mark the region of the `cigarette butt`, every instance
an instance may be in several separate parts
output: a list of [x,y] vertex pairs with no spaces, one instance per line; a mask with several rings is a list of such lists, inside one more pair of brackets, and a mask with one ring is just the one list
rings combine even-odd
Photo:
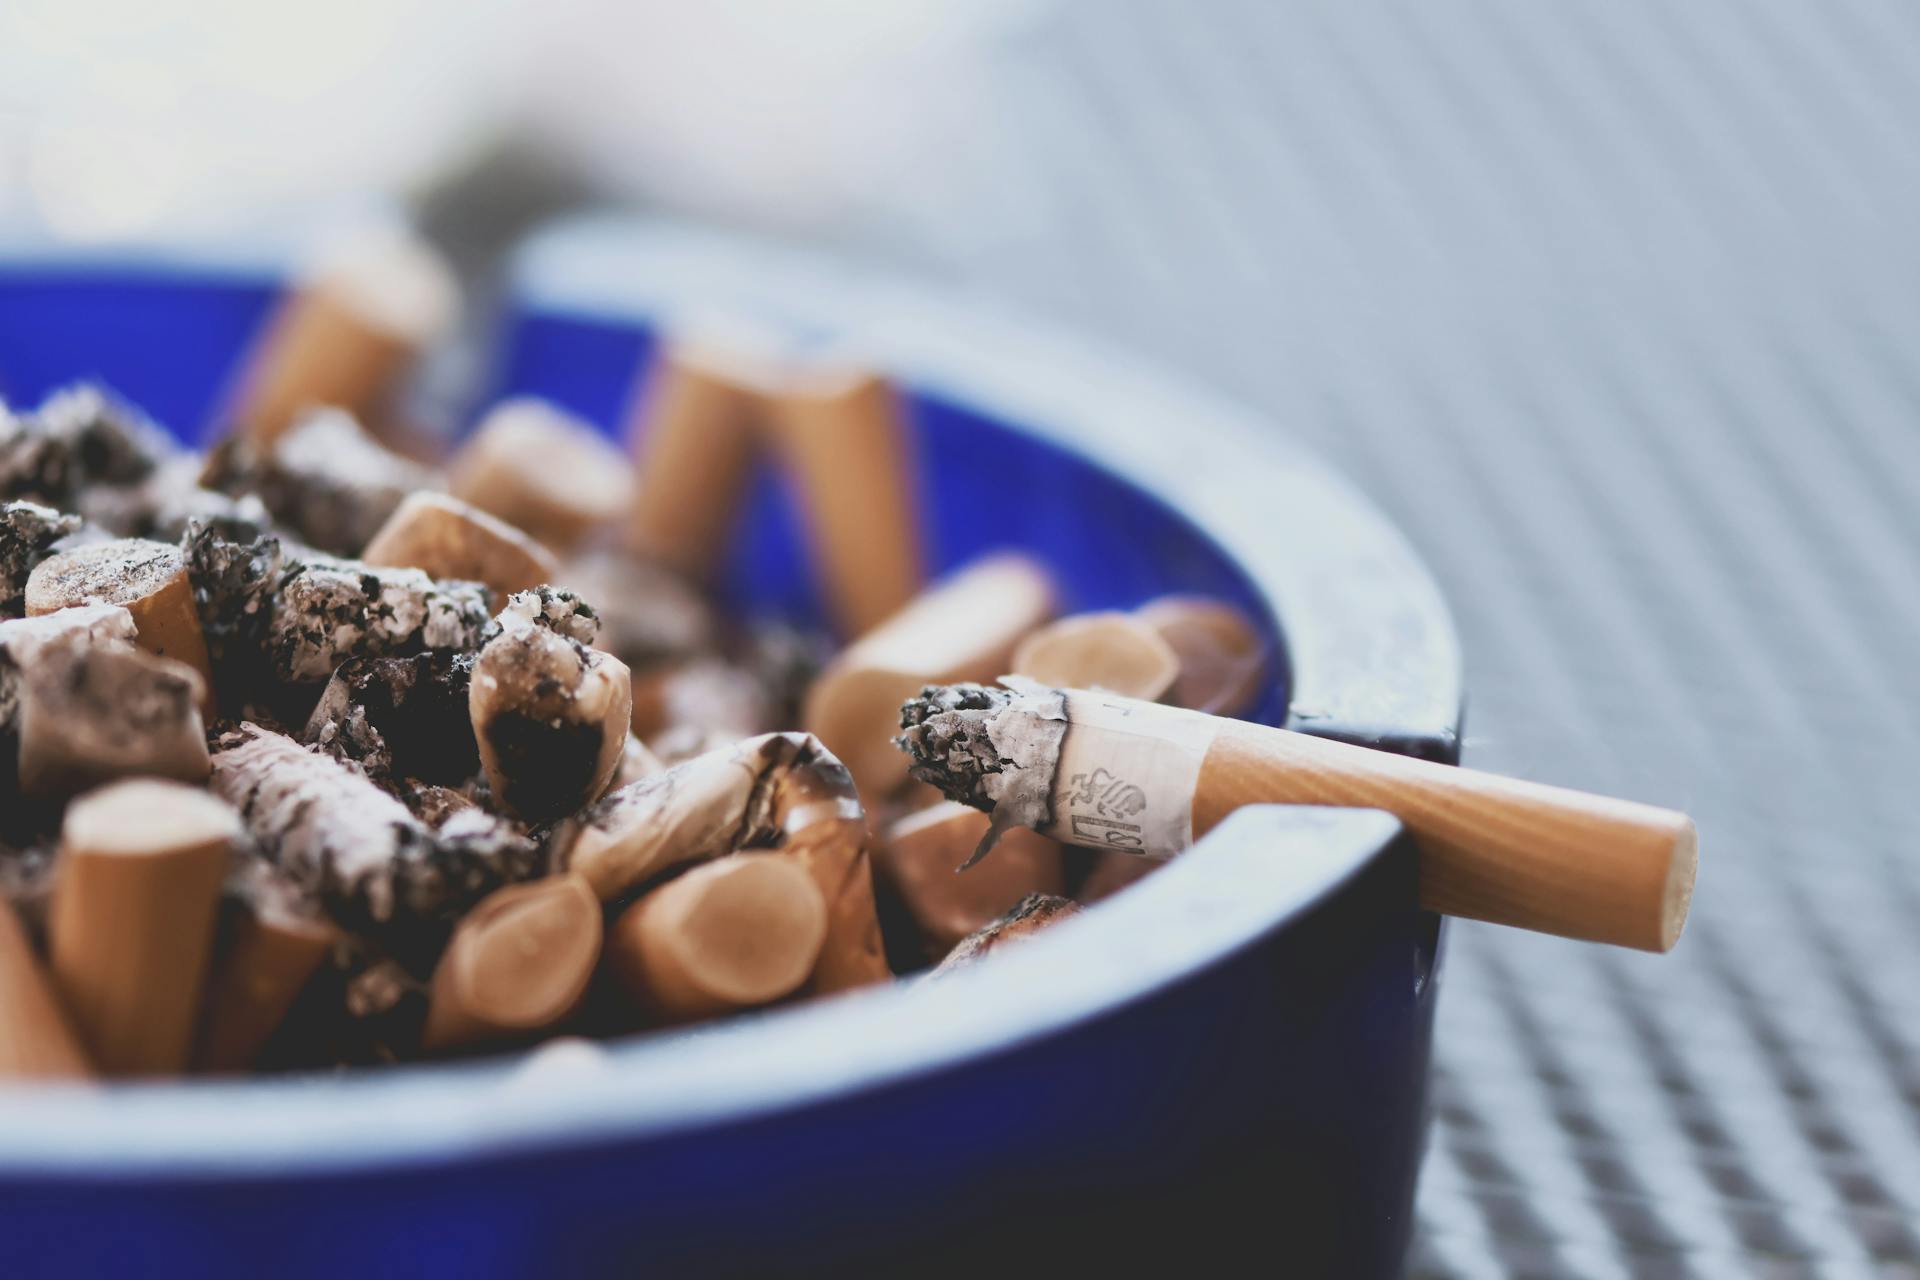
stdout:
[[1032,632],[1014,649],[1011,671],[1051,686],[1100,689],[1148,701],[1159,701],[1173,686],[1182,668],[1178,656],[1155,628],[1137,617],[1119,612],[1093,612],[1059,619]]
[[215,1074],[246,1071],[281,1025],[341,934],[331,922],[301,901],[301,896],[277,869],[255,857],[246,885],[237,895],[230,880],[225,945],[217,951],[204,1000],[193,1060],[194,1069]]
[[10,904],[0,900],[0,1079],[87,1080],[95,1072],[20,920]]
[[601,903],[586,882],[577,876],[562,875],[499,889],[472,909],[460,924],[434,972],[428,1020],[421,1044],[431,1050],[534,1034],[561,1023],[581,1002],[600,956],[603,933]]
[[1032,892],[1056,897],[1064,893],[1062,851],[1057,842],[1025,829],[1010,830],[996,845],[992,855],[961,874],[956,869],[971,856],[987,829],[988,815],[958,802],[944,801],[898,820],[888,829],[877,859],[879,871],[911,916],[930,960],[938,960],[969,935],[993,922]]
[[529,536],[560,553],[572,552],[596,530],[618,519],[634,503],[634,468],[624,453],[589,424],[542,400],[518,397],[493,407],[450,462],[449,489],[457,497],[526,532]]
[[827,914],[827,932],[806,986],[809,994],[824,995],[886,980],[891,976],[877,913],[866,818],[851,779],[839,762],[823,754],[791,764],[775,781],[771,824],[777,832],[773,848],[806,869],[820,892]]
[[369,420],[374,419],[423,349],[453,325],[459,306],[458,288],[450,267],[424,242],[401,230],[382,229],[343,243],[315,263],[302,282],[281,302],[249,360],[229,417],[256,444],[267,445],[307,409],[324,405],[340,407]]
[[185,1068],[201,995],[221,886],[241,824],[232,808],[205,791],[151,779],[116,783],[75,800],[66,813],[50,926],[51,964],[55,984],[102,1073],[111,1076],[172,1074]]
[[799,989],[812,972],[828,931],[827,908],[813,878],[795,861],[768,853],[735,854],[694,868],[643,897],[616,919],[608,939],[608,961],[620,980],[648,1010],[671,1021],[690,1020],[769,1003]]
[[456,498],[428,491],[418,491],[406,497],[369,540],[360,558],[371,565],[421,569],[436,578],[477,581],[489,587],[500,599],[556,580],[560,569],[553,554],[518,529]]
[[756,395],[733,361],[704,343],[682,342],[669,345],[655,364],[637,423],[637,487],[628,528],[628,546],[633,552],[695,579],[710,578],[727,546],[756,454]]
[[892,385],[876,373],[853,369],[818,371],[796,378],[768,403],[768,426],[775,447],[799,494],[818,577],[830,616],[843,636],[860,637],[905,607],[924,585],[924,565],[916,499],[918,485],[905,411]]
[[925,685],[991,679],[1005,671],[1018,640],[1051,616],[1055,594],[1049,574],[1034,561],[1005,553],[979,560],[935,584],[900,612],[841,652],[823,671],[808,691],[803,722],[849,769],[870,809],[906,779],[906,760],[890,746],[902,703]]
[[974,963],[999,948],[1022,941],[1051,926],[1078,913],[1082,909],[1070,899],[1034,892],[1023,899],[1003,915],[963,939],[935,969],[935,975],[948,973]]
[[[545,600],[578,604],[571,596],[525,593],[515,596],[497,619],[503,630],[483,646],[475,660],[469,688],[469,711],[483,769],[496,802],[528,822],[550,821],[573,813],[603,794],[624,754],[632,719],[631,676],[626,666],[610,654],[587,648],[579,637],[557,631],[528,614]],[[591,620],[577,615],[562,625]]]
[[1693,821],[1679,812],[1440,764],[1299,733],[1102,694],[1024,684],[1012,690],[970,685],[930,690],[904,707],[902,746],[915,757],[915,776],[941,786],[948,796],[994,812],[994,826],[1029,825],[1069,843],[1146,855],[1175,855],[1235,810],[1249,804],[1333,805],[1384,809],[1400,818],[1421,846],[1420,902],[1431,910],[1570,937],[1662,952],[1676,943],[1690,905],[1699,856]]
[[18,780],[21,791],[30,796],[57,798],[118,777],[147,776],[201,783],[208,776],[210,764],[201,712],[205,686],[199,674],[187,665],[129,647],[65,644],[40,652],[20,685],[17,723],[19,739]]
[[184,554],[171,544],[135,539],[120,539],[81,547],[50,557],[35,567],[26,584],[26,613],[31,617],[79,606],[104,604],[125,607],[134,620],[137,644],[151,653],[179,661],[194,669],[201,678],[200,706],[204,716],[212,717],[212,675]]
[[[1236,716],[1254,706],[1267,682],[1271,656],[1255,625],[1242,611],[1222,601],[1200,596],[1172,595],[1153,600],[1136,611],[1136,616],[1154,629],[1178,657],[1179,670],[1171,691],[1156,699],[1178,706],[1219,715]],[[1047,681],[1042,683],[1070,684],[1075,681]]]

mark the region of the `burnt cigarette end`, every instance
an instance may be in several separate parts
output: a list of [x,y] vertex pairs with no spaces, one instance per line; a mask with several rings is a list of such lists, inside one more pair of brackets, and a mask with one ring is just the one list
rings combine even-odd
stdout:
[[412,777],[428,784],[457,785],[472,777],[480,767],[468,706],[473,655],[434,651],[406,657],[358,657],[345,662],[334,672],[307,722],[302,740],[339,759],[355,762],[380,782]]
[[317,557],[292,566],[275,589],[265,641],[274,674],[285,682],[325,681],[342,662],[354,656],[405,654],[422,650],[466,651],[477,647],[488,623],[489,592],[477,582],[436,581],[417,569],[378,568],[356,561]]
[[18,710],[20,787],[28,795],[64,795],[113,778],[144,775],[197,783],[208,776],[208,756],[200,708],[206,689],[198,673],[184,664],[129,647],[57,645],[38,656],[20,683]]
[[32,502],[16,501],[0,506],[0,619],[21,617],[24,613],[26,585],[31,572],[58,540],[79,531],[81,519]]
[[1033,893],[1028,895],[1006,914],[967,937],[954,948],[935,970],[936,974],[947,973],[975,962],[1002,946],[1020,941],[1060,921],[1079,913],[1083,908],[1069,899],[1042,893]]
[[413,958],[436,955],[454,920],[493,890],[535,875],[540,860],[534,843],[495,816],[476,809],[453,815],[437,830],[427,826],[359,770],[254,724],[244,723],[216,740],[211,787],[239,809],[251,837],[265,847],[277,849],[276,860],[302,890],[318,897],[343,928],[379,940],[393,955]]
[[475,659],[467,703],[483,769],[496,802],[529,822],[549,821],[572,813],[603,794],[625,749],[632,717],[631,679],[627,667],[611,655],[589,648],[576,635],[591,635],[591,613],[564,592],[518,594],[495,622],[496,632]]
[[212,450],[201,478],[205,486],[233,495],[257,496],[270,513],[309,545],[337,555],[357,555],[411,492],[436,487],[436,476],[425,467],[385,448],[347,411],[322,408],[300,418],[288,432],[266,447],[234,436]]

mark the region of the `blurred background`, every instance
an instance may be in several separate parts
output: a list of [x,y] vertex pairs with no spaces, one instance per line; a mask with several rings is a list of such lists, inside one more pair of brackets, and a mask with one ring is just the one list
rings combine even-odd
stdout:
[[1693,926],[1674,957],[1656,960],[1466,925],[1456,928],[1441,1022],[1435,1134],[1423,1182],[1414,1274],[1438,1276],[1920,1276],[1920,862],[1911,828],[1920,686],[1920,9],[1891,0],[1796,4],[1729,0],[1407,1],[779,0],[342,0],[300,8],[236,0],[9,0],[0,7],[0,227],[10,239],[80,246],[293,235],[364,204],[405,203],[477,278],[531,224],[570,207],[617,203],[810,243],[1048,316],[1234,393],[1347,470],[1407,531],[1449,592],[1470,663],[1469,762],[1693,810],[1706,851]]

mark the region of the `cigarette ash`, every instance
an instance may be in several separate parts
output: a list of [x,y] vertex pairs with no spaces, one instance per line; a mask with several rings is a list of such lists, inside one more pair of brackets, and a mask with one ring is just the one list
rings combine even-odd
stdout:
[[1068,721],[1064,697],[1058,691],[1010,676],[1001,688],[968,683],[924,687],[920,695],[905,702],[901,710],[901,733],[893,742],[911,756],[910,775],[939,789],[947,797],[991,814],[989,830],[961,870],[976,864],[1006,830],[1018,825],[1042,831],[1052,824],[1052,789]]
[[58,540],[79,531],[83,522],[76,516],[64,514],[49,507],[26,501],[13,501],[0,508],[0,619],[19,618],[24,614],[25,585],[32,570]]
[[283,681],[295,683],[325,681],[342,662],[357,656],[401,655],[422,650],[462,651],[476,648],[488,624],[490,593],[479,583],[452,580],[436,581],[420,570],[374,567],[355,561],[316,556],[289,566],[274,591],[265,642],[273,673]]
[[63,646],[131,648],[137,632],[132,618],[125,608],[115,605],[88,605],[31,618],[17,618],[0,621],[0,737],[16,729],[21,695],[28,673],[42,654]]
[[480,758],[499,806],[530,822],[547,822],[564,817],[598,796],[611,776],[632,719],[627,670],[612,656],[588,647],[598,628],[596,613],[573,593],[543,587],[515,594],[486,631],[483,647],[473,662],[468,705],[471,721],[481,741]]
[[339,760],[354,763],[383,786],[405,799],[404,778],[420,784],[459,785],[479,770],[479,757],[467,704],[474,654],[431,651],[407,657],[356,657],[341,664],[334,672],[306,724],[302,740]]
[[344,930],[371,938],[396,959],[431,966],[457,918],[493,890],[531,877],[541,869],[536,843],[504,820],[478,809],[454,817],[437,830],[426,825],[358,769],[249,722],[219,736],[214,743],[212,789],[238,809],[250,834],[303,891],[315,896]]
[[982,958],[1000,946],[1021,940],[1080,911],[1080,905],[1067,898],[1036,892],[1027,895],[1009,911],[962,940],[934,970],[936,976],[965,966]]
[[137,485],[177,451],[165,434],[134,409],[93,384],[82,384],[54,393],[31,415],[15,415],[0,405],[0,499],[22,498],[69,509],[89,486],[118,487]]
[[434,472],[383,447],[345,410],[325,409],[308,414],[264,452],[243,437],[231,437],[210,452],[202,478],[205,485],[233,496],[251,495],[259,499],[274,518],[315,548],[337,555],[356,555],[408,494],[416,490],[439,488]]

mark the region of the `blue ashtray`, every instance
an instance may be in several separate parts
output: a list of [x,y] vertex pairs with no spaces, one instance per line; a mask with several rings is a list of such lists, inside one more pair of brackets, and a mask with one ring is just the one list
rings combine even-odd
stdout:
[[[531,1075],[514,1059],[237,1083],[152,1083],[93,1089],[0,1088],[0,1273],[303,1276],[1006,1272],[1049,1260],[1131,1274],[1149,1261],[1203,1274],[1256,1264],[1286,1275],[1390,1276],[1402,1266],[1422,1139],[1442,923],[1417,907],[1415,854],[1395,819],[1375,811],[1266,807],[1242,811],[1148,882],[968,972],[613,1045],[605,1068]],[[542,394],[613,430],[656,332],[694,312],[724,309],[851,340],[896,375],[909,393],[922,462],[928,546],[942,569],[993,547],[1024,547],[1056,568],[1071,609],[1129,606],[1176,589],[1226,596],[1262,619],[1284,659],[1259,715],[1303,730],[1450,761],[1457,755],[1461,692],[1457,645],[1439,593],[1397,533],[1339,479],[1289,446],[1271,425],[1120,358],[926,289],[691,230],[596,220],[545,232],[521,254],[487,397]],[[191,438],[279,290],[271,269],[154,257],[112,261],[0,256],[0,395],[26,404],[74,377],[101,377]],[[741,531],[727,588],[744,606],[804,616],[813,610],[785,496],[766,480]]]

